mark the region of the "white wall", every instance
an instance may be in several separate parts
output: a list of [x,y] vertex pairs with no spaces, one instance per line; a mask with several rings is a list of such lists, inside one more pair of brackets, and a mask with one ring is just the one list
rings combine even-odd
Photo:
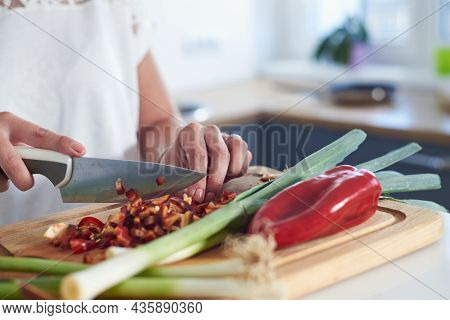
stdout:
[[[328,32],[327,28],[334,24],[333,29],[339,24],[343,12],[350,13],[356,11],[357,3],[364,4],[369,2],[362,0],[330,1],[324,0],[276,0],[279,8],[277,18],[280,22],[279,35],[279,41],[275,55],[280,59],[307,59],[311,57],[320,39],[324,35],[324,31]],[[370,61],[374,63],[402,65],[431,69],[433,62],[433,53],[438,43],[438,36],[437,14],[419,22],[440,5],[440,0],[401,0],[400,2],[406,1],[407,22],[396,35],[406,30],[405,34],[378,52]],[[389,38],[374,44],[374,49],[395,37],[391,34]],[[389,5],[390,0],[369,0],[373,3]],[[417,23],[418,25],[408,30],[407,29]]]
[[[350,12],[359,0],[348,0],[341,2],[332,2],[312,0],[150,0],[153,6],[153,32],[152,39],[155,56],[164,77],[172,93],[213,87],[250,78],[257,74],[268,61],[283,59],[309,59],[322,35],[330,30],[325,29],[340,22],[332,20],[343,14],[333,15],[341,11]],[[387,63],[432,69],[432,56],[436,42],[436,21],[434,17],[409,32],[401,46],[391,45],[379,52],[371,61],[377,63]],[[408,11],[412,23],[417,21],[436,6],[439,0],[410,0]]]
[[262,58],[270,54],[258,48],[255,31],[262,22],[258,18],[265,12],[259,4],[267,1],[265,0],[154,0],[152,12],[153,18],[153,30],[152,34],[153,52],[169,88],[172,93],[216,86],[222,84],[249,78],[256,73],[258,64]]

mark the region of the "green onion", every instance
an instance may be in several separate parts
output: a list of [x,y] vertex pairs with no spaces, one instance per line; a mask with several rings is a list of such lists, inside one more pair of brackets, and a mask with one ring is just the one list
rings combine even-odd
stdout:
[[143,298],[147,299],[152,298],[222,298],[245,299],[282,299],[285,295],[285,287],[278,282],[265,284],[252,281],[235,279],[228,279],[182,278],[132,278],[107,290],[100,298],[112,299],[125,298]]
[[22,299],[22,296],[20,288],[21,288],[21,284],[19,280],[0,280],[0,300],[18,300]]
[[402,192],[408,192],[426,190],[433,190],[441,188],[441,184],[440,177],[435,174],[419,174],[415,175],[409,175],[394,177],[386,179],[380,181],[382,188],[382,193],[386,194]]
[[[285,286],[277,282],[267,283],[261,283],[253,281],[238,279],[232,279],[178,278],[132,278],[114,286],[99,296],[100,299],[131,299],[174,298],[218,298],[241,299],[281,299],[285,297],[286,292]],[[12,280],[0,281],[0,297],[20,299],[20,281]],[[42,278],[31,279],[30,284],[48,292],[56,295],[60,286],[60,278]]]
[[[225,238],[229,235],[230,231],[224,230],[207,239],[197,242],[173,254],[157,263],[157,265],[163,265],[170,264],[175,262],[184,260],[193,256],[208,249],[212,248],[218,245],[225,240]],[[111,247],[106,250],[106,256],[109,258],[122,254],[133,249],[119,247]]]
[[[242,237],[230,237],[226,239],[224,246],[224,257],[218,261],[208,259],[198,260],[193,263],[187,264],[188,263],[165,266],[157,266],[146,269],[138,275],[139,277],[198,278],[237,276],[259,281],[263,280],[266,282],[273,279],[273,266],[272,262],[275,245],[273,240],[257,235]],[[37,273],[40,275],[65,275],[71,272],[85,270],[90,266],[79,263],[35,258],[21,257],[0,257],[0,271],[9,271],[29,273]]]
[[399,177],[404,175],[396,171],[380,171],[374,174],[376,175],[376,176],[379,181],[395,177]]
[[215,262],[211,262],[190,264],[185,264],[161,267],[152,267],[141,272],[139,276],[148,277],[183,277],[187,278],[192,277],[204,278],[220,277],[248,274],[249,267],[242,258],[232,258]]
[[402,202],[416,206],[421,207],[435,211],[444,213],[448,213],[448,210],[444,207],[434,202],[430,201],[419,200],[413,199],[395,199],[398,201]]
[[236,198],[232,201],[239,201],[248,197],[259,191],[267,186],[273,182],[273,180],[272,180],[261,183],[243,192],[236,196]]
[[[252,266],[241,258],[229,258],[219,262],[206,262],[191,264],[185,264],[169,266],[152,267],[145,270],[138,275],[144,277],[152,276],[169,277],[215,277],[246,274],[251,271]],[[73,272],[84,270],[90,267],[84,264],[72,262],[68,262],[36,258],[18,257],[0,257],[0,271],[5,271],[29,273],[36,273],[43,275],[63,276]]]
[[44,275],[64,275],[85,269],[88,267],[87,265],[80,263],[61,261],[37,258],[22,257],[18,257],[0,256],[0,271],[8,271],[28,273],[38,273]]
[[86,270],[73,273],[62,279],[61,294],[64,299],[90,299],[116,284],[127,279],[173,254],[197,242],[208,238],[232,224],[237,220],[243,219],[248,220],[257,210],[261,204],[254,201],[269,198],[282,189],[302,179],[308,178],[334,166],[355,150],[364,141],[366,134],[360,130],[353,130],[331,144],[300,161],[297,165],[288,170],[276,180],[276,184],[272,183],[248,197],[236,202],[232,202],[198,221],[165,236],[118,256],[112,258],[93,266]]
[[416,143],[410,143],[405,146],[390,152],[382,156],[364,163],[357,165],[357,168],[371,170],[369,171],[375,172],[379,171],[392,165],[418,152],[422,149],[420,145]]
[[[349,155],[358,149],[359,145],[364,141],[367,135],[362,130],[354,129],[342,137],[316,152],[305,158],[294,166],[285,171],[280,177],[274,180],[277,183],[272,183],[251,195],[247,198],[267,199],[287,187],[297,182],[316,176],[324,171],[334,167],[345,159]],[[249,190],[259,187],[257,186]]]

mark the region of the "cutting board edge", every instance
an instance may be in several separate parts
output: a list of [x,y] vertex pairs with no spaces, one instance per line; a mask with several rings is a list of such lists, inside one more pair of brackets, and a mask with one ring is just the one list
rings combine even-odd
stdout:
[[[325,263],[303,260],[303,263],[307,262],[309,267],[292,275],[280,276],[280,280],[284,283],[289,283],[289,287],[296,290],[289,290],[288,299],[298,299],[334,284],[375,268],[424,248],[438,241],[443,236],[443,219],[441,215],[434,211],[413,206],[407,205],[412,212],[404,213],[407,217],[398,223],[391,225],[376,232],[365,235],[357,239],[351,240],[338,247],[333,247],[318,253],[314,256],[306,258],[320,260],[322,256],[328,257]],[[331,263],[335,268],[339,267],[344,271],[339,277],[331,276],[327,277],[327,272],[323,272],[320,277],[311,277],[311,269],[316,272],[326,264]],[[364,248],[360,242],[368,243],[386,258],[378,257],[378,259],[370,256],[370,252],[376,255],[370,248],[369,254],[364,253]],[[387,208],[391,210],[397,210],[405,205],[387,199]],[[407,241],[400,252],[392,247],[392,243],[403,242],[406,235],[409,240],[414,239],[416,241]],[[298,261],[278,269],[279,273],[293,267]],[[364,264],[359,264],[357,272],[354,268],[354,260]],[[346,253],[342,254],[343,246],[348,246]],[[415,237],[425,233],[426,237]]]

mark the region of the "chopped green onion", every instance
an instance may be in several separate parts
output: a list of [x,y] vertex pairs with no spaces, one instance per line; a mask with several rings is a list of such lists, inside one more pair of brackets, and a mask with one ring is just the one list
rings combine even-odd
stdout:
[[420,151],[422,148],[419,144],[415,143],[410,143],[400,148],[390,152],[382,156],[364,163],[357,165],[357,168],[371,170],[369,171],[375,172],[379,171],[392,165]]

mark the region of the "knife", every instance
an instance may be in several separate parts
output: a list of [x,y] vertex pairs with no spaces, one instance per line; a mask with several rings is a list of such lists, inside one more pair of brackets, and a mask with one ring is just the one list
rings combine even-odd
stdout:
[[[164,165],[158,163],[101,159],[93,158],[73,158],[64,154],[53,151],[29,147],[17,146],[15,148],[32,174],[40,174],[48,178],[60,191],[63,201],[67,203],[112,203],[128,201],[124,195],[117,195],[115,188],[115,182],[120,178],[127,189],[132,188],[141,194],[144,199],[175,193],[186,188],[203,178],[206,174],[174,166]],[[4,172],[0,172],[5,176]]]

